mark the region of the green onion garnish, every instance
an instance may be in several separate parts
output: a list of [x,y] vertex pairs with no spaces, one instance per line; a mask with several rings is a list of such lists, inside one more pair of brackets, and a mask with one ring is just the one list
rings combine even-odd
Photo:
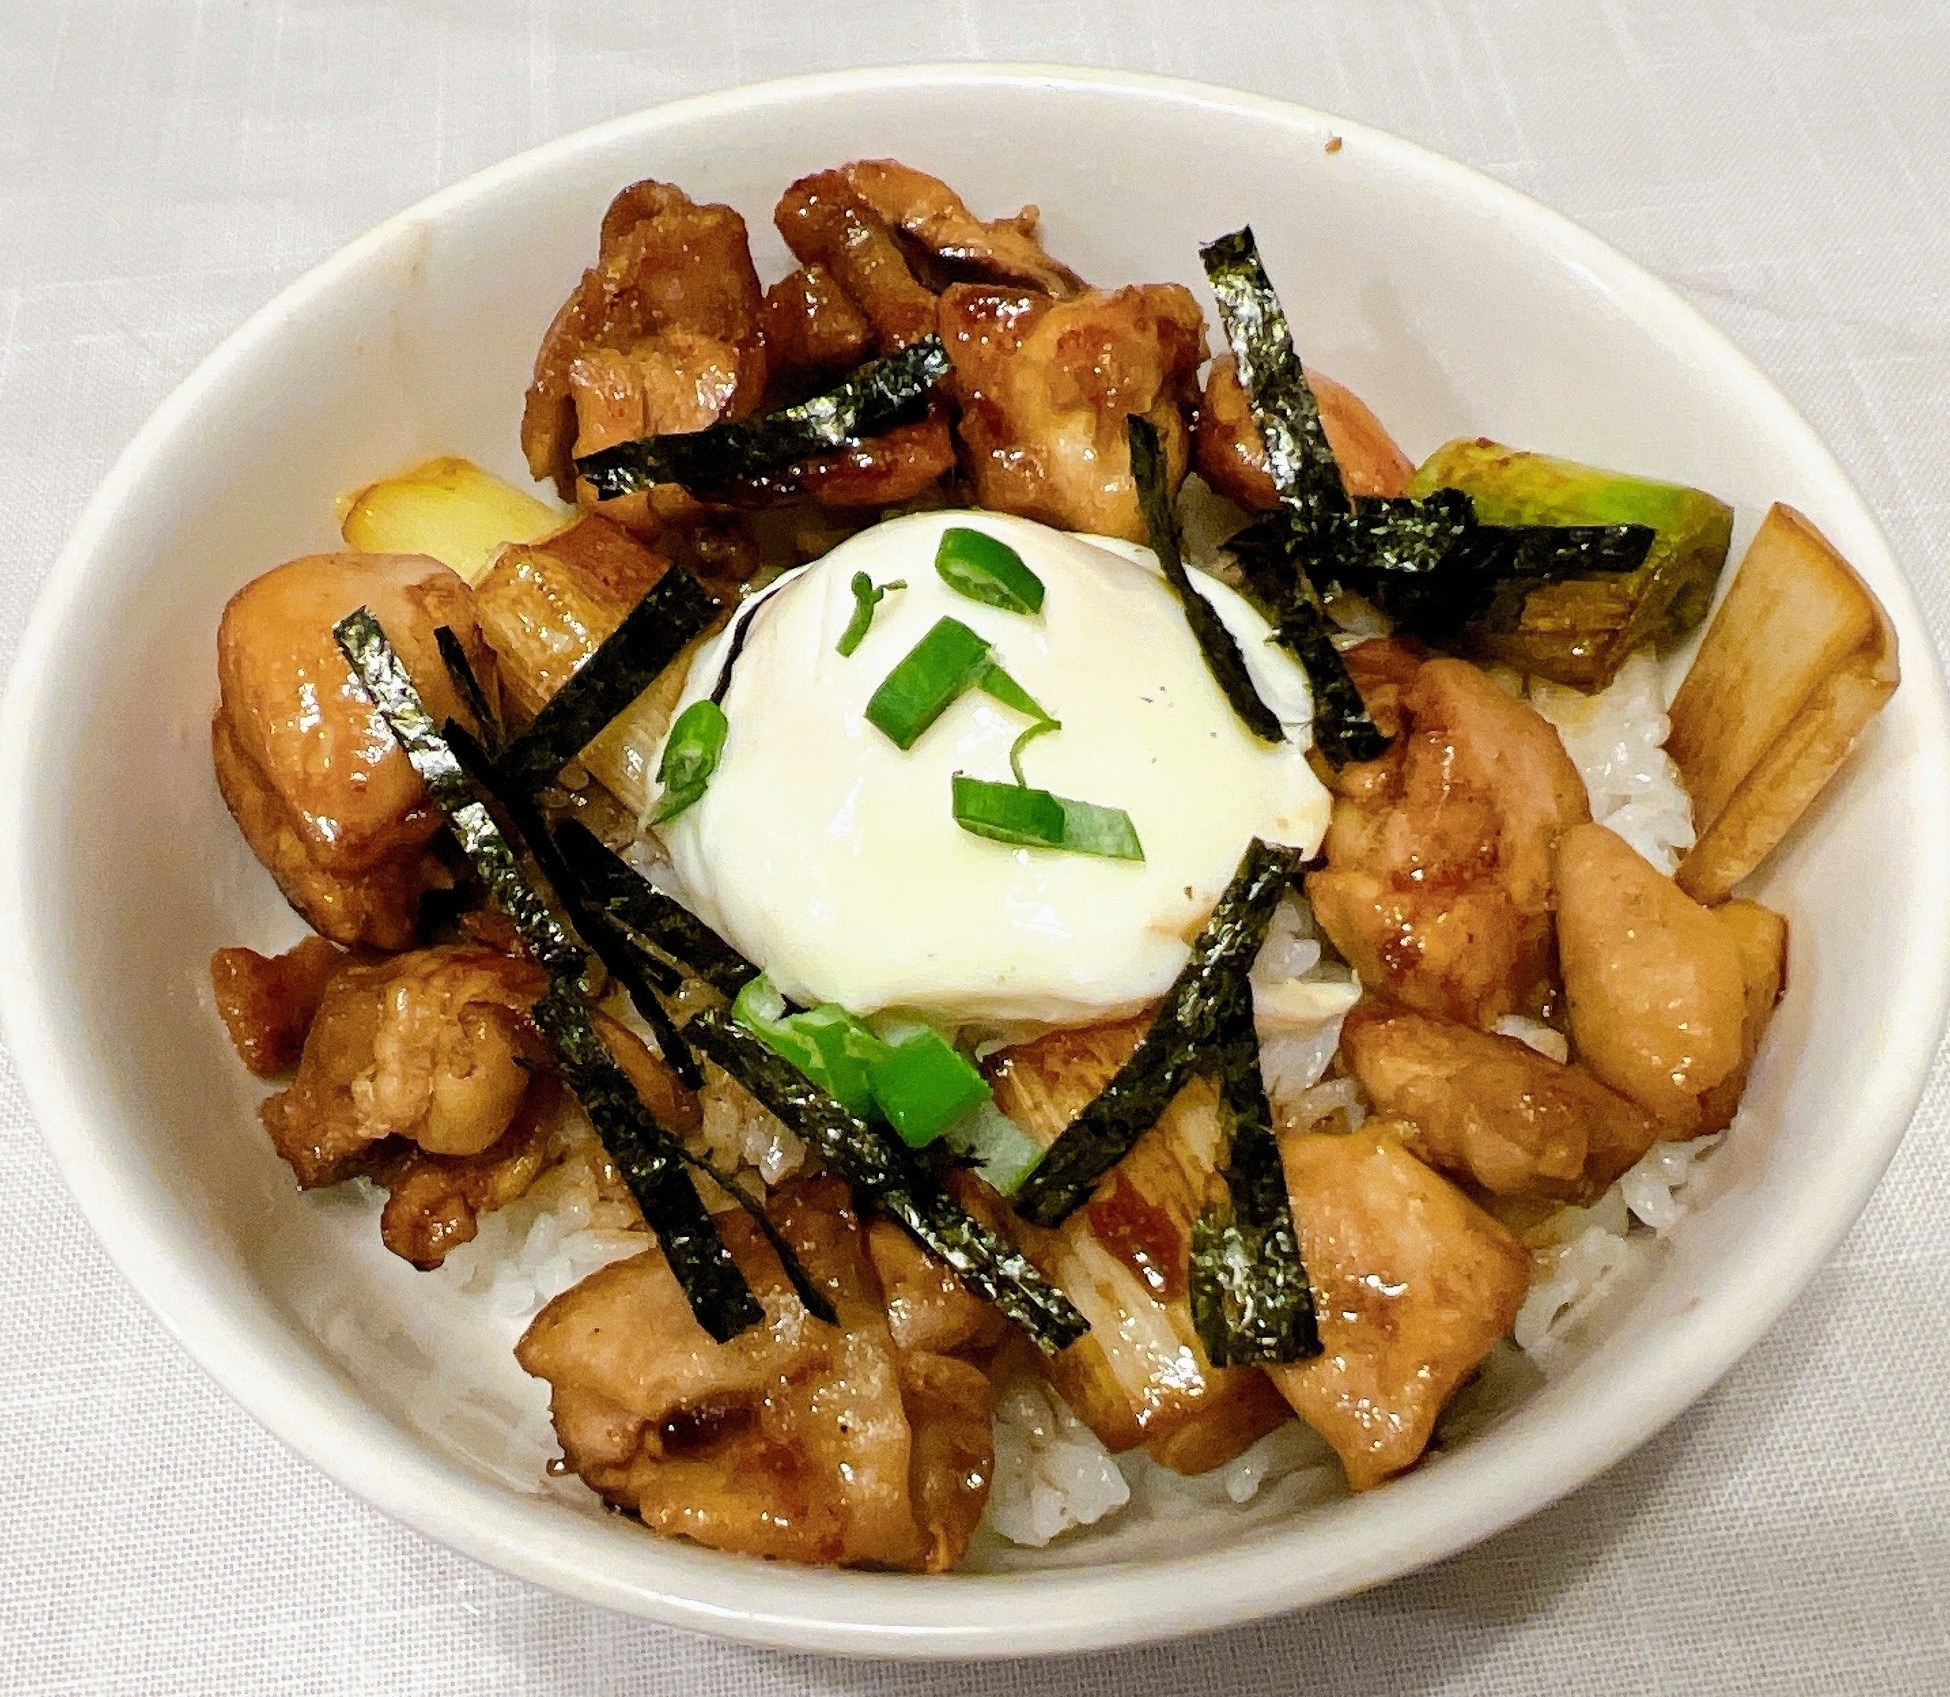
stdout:
[[1040,612],[1045,596],[1045,586],[1014,548],[983,531],[965,527],[951,527],[942,532],[935,560],[936,571],[951,589],[977,602],[1028,616]]
[[876,1098],[870,1079],[872,1068],[889,1052],[886,1044],[854,1016],[834,1003],[788,1014],[785,999],[768,978],[762,974],[745,985],[733,1002],[733,1017],[801,1071],[856,1118],[877,1119]]
[[988,660],[988,641],[959,621],[946,616],[939,620],[878,686],[865,708],[865,717],[903,750],[908,749],[969,686],[979,683]]
[[721,707],[710,699],[700,699],[687,708],[672,725],[659,764],[657,776],[663,795],[649,823],[656,825],[672,820],[701,798],[715,771],[728,731],[728,721]]
[[1042,1160],[1045,1149],[989,1100],[944,1132],[943,1141],[953,1151],[973,1163],[976,1172],[1003,1197],[1012,1197]]
[[1060,724],[1024,690],[1021,685],[999,666],[991,661],[975,680],[975,686],[993,699],[1012,710],[1056,728]]
[[1018,786],[1027,787],[1021,764],[1021,757],[1027,745],[1040,735],[1060,729],[1060,722],[1053,719],[1044,718],[1030,725],[1012,743],[1008,759]]
[[851,657],[869,632],[877,605],[889,592],[906,588],[905,580],[894,580],[876,587],[866,572],[856,572],[851,580],[850,588],[855,602],[854,612],[836,646],[836,651],[843,657]]
[[973,1065],[937,1032],[925,1027],[890,1047],[883,1044],[883,1053],[870,1069],[872,1095],[890,1123],[909,1147],[923,1148],[990,1098],[990,1088]]
[[973,778],[959,773],[952,777],[952,812],[957,823],[972,834],[1016,846],[1044,847],[1107,858],[1141,861],[1145,858],[1133,823],[1125,810],[1057,796],[1046,790]]

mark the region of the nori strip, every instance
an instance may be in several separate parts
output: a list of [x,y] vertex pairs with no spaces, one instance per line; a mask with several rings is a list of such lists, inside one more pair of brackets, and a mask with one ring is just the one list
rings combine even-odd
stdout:
[[1262,1074],[1249,985],[1241,977],[1229,1021],[1230,1031],[1214,1064],[1228,1152],[1224,1168],[1226,1199],[1210,1204],[1193,1225],[1189,1261],[1189,1298],[1194,1326],[1214,1366],[1297,1362],[1321,1353],[1313,1295],[1301,1255]]
[[1014,1200],[1017,1212],[1035,1223],[1054,1227],[1082,1203],[1097,1182],[1157,1120],[1185,1083],[1212,1060],[1213,1049],[1224,1039],[1241,979],[1262,946],[1274,908],[1303,863],[1298,851],[1253,839],[1147,1033],[1115,1076],[1060,1134]]
[[587,959],[524,878],[508,840],[474,790],[458,756],[437,729],[400,661],[370,610],[362,606],[333,627],[339,646],[438,805],[494,900],[553,980],[532,1015],[555,1049],[565,1078],[585,1107],[657,1238],[700,1324],[721,1342],[763,1320],[763,1312],[711,1224],[709,1214],[684,1168],[687,1158],[675,1138],[658,1125],[596,1031],[575,981]]
[[1177,520],[1166,484],[1164,459],[1155,426],[1135,412],[1126,418],[1132,472],[1153,552],[1182,609],[1211,674],[1242,724],[1261,741],[1278,744],[1285,736],[1280,720],[1261,698],[1249,674],[1237,642],[1210,602],[1194,587],[1183,564]]
[[1218,304],[1223,328],[1264,446],[1268,468],[1283,502],[1309,537],[1324,540],[1334,521],[1349,508],[1344,484],[1280,302],[1263,265],[1250,226],[1203,245],[1199,254]]
[[578,821],[569,819],[556,828],[555,841],[573,880],[586,899],[628,937],[652,947],[688,969],[730,999],[760,971],[698,917],[652,885]]
[[547,782],[635,700],[722,611],[721,604],[683,570],[672,565],[617,627],[543,706],[532,722],[503,749],[500,763],[513,783],[535,787]]
[[770,1111],[817,1149],[825,1163],[848,1180],[860,1202],[894,1218],[923,1246],[946,1263],[970,1290],[994,1304],[1048,1353],[1055,1354],[1088,1331],[1088,1321],[1016,1249],[961,1209],[890,1130],[857,1119],[762,1040],[714,1008],[697,1014],[688,1028],[702,1049]]
[[462,703],[479,728],[480,742],[490,751],[498,748],[502,740],[502,727],[498,717],[490,706],[464,647],[450,627],[443,625],[436,628],[435,641],[444,666]]
[[446,812],[451,827],[496,904],[515,925],[531,954],[552,975],[572,978],[580,974],[586,958],[523,876],[509,843],[474,789],[452,747],[434,724],[404,667],[370,611],[362,606],[333,627],[339,646],[437,804]]
[[811,456],[843,448],[919,416],[931,388],[950,374],[953,365],[939,335],[929,335],[893,354],[858,367],[832,389],[773,412],[688,433],[672,433],[621,443],[576,459],[576,468],[603,501],[668,482],[706,490],[775,470]]

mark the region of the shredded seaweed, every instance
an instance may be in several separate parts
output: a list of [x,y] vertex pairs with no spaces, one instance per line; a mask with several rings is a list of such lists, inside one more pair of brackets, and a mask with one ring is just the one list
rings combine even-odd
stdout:
[[677,483],[693,489],[712,489],[777,470],[805,458],[849,446],[920,416],[931,388],[950,374],[953,365],[939,336],[930,335],[893,354],[861,366],[828,391],[767,414],[714,425],[697,432],[664,434],[619,444],[576,459],[576,468],[603,500],[647,489],[657,483]]
[[1018,1251],[959,1207],[892,1132],[854,1117],[764,1041],[715,1008],[697,1014],[688,1028],[700,1048],[769,1110],[816,1149],[827,1165],[849,1181],[859,1202],[895,1219],[924,1247],[946,1263],[972,1291],[994,1304],[1046,1352],[1054,1355],[1089,1330],[1083,1316]]
[[1219,308],[1223,328],[1264,447],[1268,468],[1281,498],[1307,536],[1325,540],[1336,519],[1347,511],[1348,502],[1340,470],[1321,420],[1317,400],[1306,377],[1284,311],[1262,262],[1250,226],[1202,246],[1200,256]]
[[599,1035],[576,983],[586,958],[523,875],[509,841],[475,792],[459,757],[432,720],[400,661],[370,610],[361,607],[333,628],[339,646],[454,831],[497,906],[510,918],[529,951],[549,972],[552,984],[532,1010],[536,1023],[553,1045],[565,1079],[582,1102],[662,1247],[700,1325],[722,1342],[764,1319],[763,1312],[718,1235],[685,1167],[689,1160],[675,1138],[657,1123]]
[[1274,908],[1303,863],[1298,851],[1253,839],[1144,1038],[1110,1082],[1062,1131],[1015,1199],[1018,1213],[1038,1224],[1056,1226],[1082,1203],[1105,1172],[1126,1154],[1195,1073],[1212,1064],[1214,1049],[1224,1040],[1242,979],[1263,943]]
[[681,904],[653,886],[579,821],[569,819],[557,827],[554,841],[583,897],[633,942],[655,950],[696,975],[728,998],[735,997],[747,982],[759,976],[759,969]]
[[479,730],[480,742],[490,751],[497,749],[502,741],[503,731],[499,718],[491,706],[463,645],[450,627],[443,625],[436,628],[435,641],[444,666],[463,705]]
[[1264,1085],[1249,986],[1242,977],[1227,1021],[1228,1031],[1214,1062],[1227,1155],[1223,1171],[1225,1197],[1209,1205],[1192,1227],[1189,1263],[1189,1297],[1194,1326],[1214,1366],[1292,1363],[1321,1353],[1312,1289],[1302,1259]]
[[1252,681],[1237,642],[1210,602],[1194,586],[1182,561],[1178,524],[1166,482],[1164,459],[1155,426],[1136,413],[1126,416],[1131,468],[1154,554],[1186,617],[1210,672],[1240,721],[1260,740],[1277,744],[1285,735],[1280,720],[1262,699]]
[[664,573],[619,626],[548,700],[532,722],[504,748],[500,761],[513,782],[533,787],[548,782],[641,694],[722,611],[721,604],[684,571],[673,566]]

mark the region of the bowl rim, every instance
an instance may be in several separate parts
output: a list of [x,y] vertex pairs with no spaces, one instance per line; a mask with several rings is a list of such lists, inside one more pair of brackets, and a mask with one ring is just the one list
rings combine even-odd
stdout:
[[[85,507],[29,617],[0,714],[0,933],[21,943],[0,953],[0,1019],[42,1138],[89,1225],[122,1275],[204,1371],[261,1426],[357,1497],[467,1556],[563,1594],[668,1624],[766,1646],[874,1657],[997,1658],[1100,1649],[1213,1630],[1349,1595],[1460,1551],[1565,1496],[1653,1436],[1737,1362],[1798,1296],[1863,1208],[1915,1112],[1950,1004],[1950,958],[1888,1007],[1876,1070],[1862,1093],[1847,1181],[1809,1198],[1801,1228],[1742,1266],[1670,1326],[1653,1369],[1579,1429],[1501,1442],[1493,1431],[1470,1445],[1471,1465],[1430,1468],[1401,1482],[1398,1512],[1375,1517],[1381,1534],[1337,1542],[1344,1502],[1217,1552],[1012,1575],[900,1576],[782,1568],[652,1538],[624,1574],[593,1556],[580,1527],[414,1442],[322,1368],[238,1312],[183,1265],[145,1195],[118,1170],[112,1139],[86,1109],[86,1080],[64,1054],[47,993],[62,958],[36,931],[29,845],[38,726],[59,709],[64,641],[88,600],[92,571],[153,468],[168,462],[201,409],[275,345],[283,328],[411,242],[420,225],[452,219],[530,174],[660,127],[726,120],[765,106],[941,86],[1091,91],[1223,109],[1310,133],[1335,134],[1454,194],[1592,273],[1695,359],[1708,359],[1747,409],[1772,415],[1800,438],[1824,480],[1823,512],[1847,510],[1880,555],[1878,585],[1904,638],[1904,691],[1922,732],[1914,761],[1923,796],[1950,794],[1950,717],[1937,660],[1914,599],[1868,506],[1802,415],[1736,347],[1673,290],[1581,226],[1477,170],[1381,130],[1290,102],[1182,78],[1043,63],[947,62],[844,69],[719,89],[611,119],[511,156],[402,210],[313,267],[226,337],[148,418]],[[1950,935],[1950,828],[1930,833],[1940,872],[1916,919],[1927,935]],[[1318,1548],[1296,1564],[1278,1558],[1304,1527]]]

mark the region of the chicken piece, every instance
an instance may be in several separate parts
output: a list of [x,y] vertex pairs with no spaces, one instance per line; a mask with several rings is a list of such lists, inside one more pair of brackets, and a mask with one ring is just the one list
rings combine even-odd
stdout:
[[862,363],[873,345],[873,326],[824,264],[802,265],[765,290],[762,322],[773,384],[832,376]]
[[1536,1052],[1518,1040],[1369,999],[1349,1014],[1342,1028],[1341,1055],[1379,1113],[1401,1120],[1399,1137],[1418,1158],[1460,1179],[1469,1179],[1498,1195],[1566,1201],[1595,1195],[1641,1156],[1659,1136],[1658,1124],[1642,1108],[1578,1069]]
[[1498,1340],[1509,1333],[1529,1284],[1530,1256],[1507,1230],[1408,1152],[1386,1124],[1371,1123],[1355,1135],[1283,1134],[1281,1151],[1303,1258],[1313,1283],[1323,1354],[1309,1362],[1266,1369],[1298,1414],[1337,1450],[1353,1490],[1367,1490],[1412,1465],[1421,1455],[1445,1402]]
[[940,329],[956,367],[951,382],[962,409],[960,432],[964,460],[979,505],[1081,532],[1144,541],[1147,535],[1130,469],[1126,415],[1141,414],[1156,427],[1164,451],[1169,492],[1176,492],[1187,470],[1190,446],[1189,415],[1196,396],[1196,371],[1206,355],[1202,313],[1188,290],[1174,283],[1087,291],[1065,300],[995,285],[955,285],[941,297]]
[[1702,1096],[1729,1078],[1746,1060],[1747,984],[1736,934],[1711,910],[1703,908],[1609,828],[1590,823],[1566,832],[1556,847],[1558,938],[1572,1041],[1581,1060],[1595,1076],[1644,1106],[1670,1135],[1693,1135],[1703,1122]]
[[701,1100],[638,1035],[615,1019],[598,1011],[593,1014],[594,1025],[613,1057],[634,1086],[639,1098],[659,1125],[680,1136],[697,1131],[704,1122]]
[[271,958],[244,947],[218,949],[211,957],[210,970],[217,1008],[239,1057],[254,1075],[266,1079],[287,1072],[299,1059],[307,1033],[331,978],[356,958],[322,938],[311,935],[286,952]]
[[[1230,1461],[1285,1418],[1288,1411],[1256,1368],[1214,1368],[1196,1336],[1187,1291],[1189,1238],[1219,1156],[1220,1130],[1213,1088],[1201,1080],[1189,1085],[1062,1226],[1045,1230],[1011,1219],[1008,1234],[1091,1322],[1091,1332],[1046,1364],[1052,1382],[1081,1419],[1113,1452],[1144,1445],[1153,1458],[1177,1471],[1193,1474]],[[1045,1145],[1099,1092],[1133,1050],[1150,1021],[1144,1016],[1110,1024],[1059,1030],[991,1057],[990,1074],[997,1104],[1026,1133]]]
[[321,934],[335,942],[401,950],[412,943],[422,894],[451,882],[431,843],[444,820],[332,637],[334,623],[363,604],[376,616],[437,723],[451,716],[471,724],[438,654],[434,631],[444,624],[459,638],[492,702],[497,683],[491,653],[478,635],[471,591],[453,571],[423,556],[339,553],[304,557],[276,567],[240,589],[225,608],[218,631],[219,704],[211,732],[218,785],[247,842],[295,909]]
[[[1269,511],[1278,504],[1278,492],[1267,469],[1263,442],[1231,354],[1215,357],[1208,374],[1194,432],[1194,466],[1209,486],[1250,512]],[[1314,392],[1327,441],[1339,466],[1343,485],[1349,497],[1397,497],[1406,493],[1415,468],[1366,404],[1345,387],[1317,372],[1307,371],[1308,384]]]
[[545,1075],[534,1077],[518,1111],[499,1138],[475,1155],[438,1155],[405,1144],[375,1175],[390,1193],[381,1215],[381,1239],[389,1250],[422,1271],[438,1268],[451,1251],[477,1236],[479,1215],[504,1207],[522,1197],[554,1160],[549,1121],[560,1111],[561,1087]]
[[903,1352],[918,1351],[944,1356],[970,1354],[989,1350],[1001,1342],[1008,1328],[1001,1312],[969,1291],[951,1269],[891,1221],[877,1217],[866,1228],[866,1247],[885,1298],[886,1313],[894,1345]]
[[585,273],[543,336],[520,428],[523,450],[535,479],[552,478],[564,500],[575,497],[574,456],[649,434],[700,429],[722,418],[741,417],[758,407],[766,385],[767,361],[762,329],[763,294],[751,259],[744,220],[729,206],[695,203],[675,187],[646,179],[621,191],[604,216],[597,264]]
[[1745,994],[1741,1061],[1721,1082],[1701,1094],[1701,1116],[1697,1136],[1724,1130],[1731,1122],[1743,1097],[1750,1070],[1786,985],[1788,930],[1786,918],[1756,902],[1735,899],[1709,911],[1732,932],[1740,954]]
[[1085,285],[1076,273],[1048,256],[1035,234],[1039,210],[1028,205],[1012,218],[980,221],[945,182],[892,160],[862,160],[843,167],[840,173],[862,202],[887,225],[896,228],[934,258],[993,279],[1032,286],[1059,300],[1084,292]]
[[957,1560],[985,1502],[993,1461],[987,1400],[959,1364],[921,1352],[898,1357],[844,1185],[825,1177],[775,1191],[770,1212],[784,1238],[834,1305],[839,1324],[817,1322],[799,1304],[770,1245],[741,1212],[717,1216],[719,1233],[766,1310],[766,1322],[720,1344],[696,1322],[660,1249],[604,1268],[544,1307],[516,1348],[522,1367],[550,1384],[552,1417],[568,1463],[604,1500],[638,1514],[649,1527],[715,1548],[799,1562],[938,1570]]
[[268,1099],[259,1110],[273,1142],[305,1189],[335,1183],[361,1170],[374,1145],[398,1135],[432,1154],[475,1156],[500,1139],[519,1109],[530,1080],[526,1064],[542,1059],[546,1049],[526,1016],[548,980],[534,963],[473,945],[441,945],[368,966],[347,966],[328,983],[291,1086]]
[[1504,693],[1488,675],[1465,661],[1437,657],[1422,664],[1401,700],[1406,728],[1380,760],[1345,767],[1335,778],[1336,801],[1325,843],[1327,866],[1306,880],[1317,920],[1369,990],[1427,1012],[1487,1028],[1501,1015],[1538,1004],[1551,976],[1551,849],[1565,829],[1589,819],[1586,791],[1555,730],[1527,704]]
[[800,179],[788,187],[774,211],[774,223],[787,246],[804,267],[822,266],[872,325],[878,351],[888,353],[918,341],[936,330],[936,302],[933,293],[915,277],[890,224],[871,207],[840,170],[828,170]]

